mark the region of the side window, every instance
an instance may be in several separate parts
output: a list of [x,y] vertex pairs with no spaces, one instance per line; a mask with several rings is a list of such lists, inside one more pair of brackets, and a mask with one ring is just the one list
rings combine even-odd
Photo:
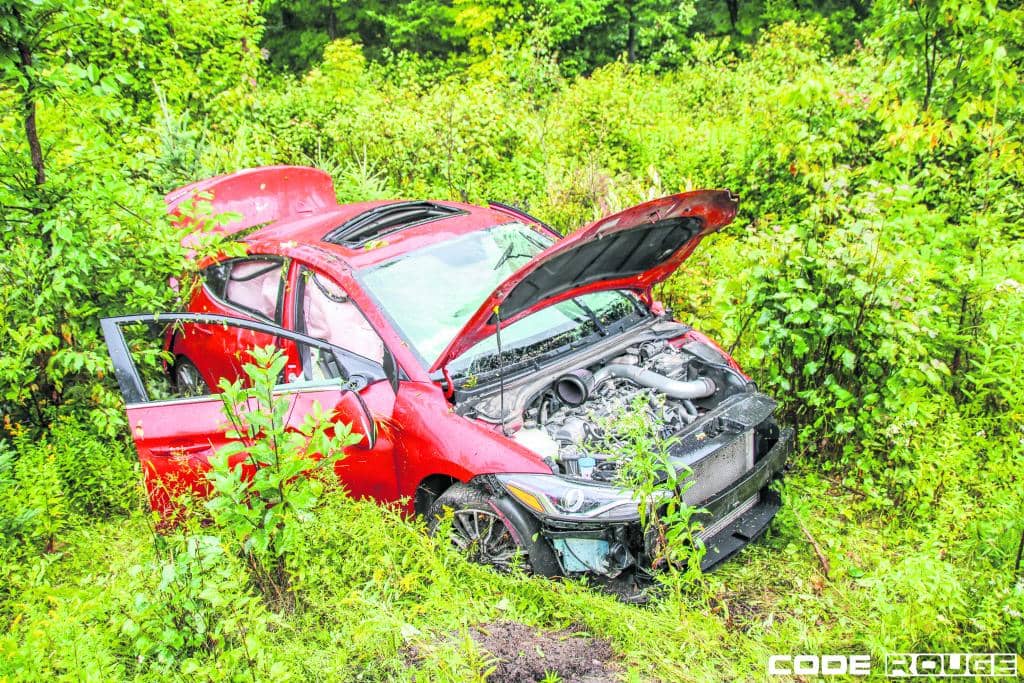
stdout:
[[216,297],[223,299],[226,286],[232,263],[228,262],[211,265],[205,269],[203,273],[206,286]]
[[301,332],[313,337],[326,341],[336,346],[379,363],[384,359],[384,345],[381,338],[340,286],[325,276],[304,268],[300,276],[301,293],[300,306],[296,320]]
[[205,281],[208,288],[214,295],[239,308],[273,322],[280,322],[279,305],[284,275],[284,264],[281,260],[266,258],[253,258],[230,261],[212,266],[205,271]]

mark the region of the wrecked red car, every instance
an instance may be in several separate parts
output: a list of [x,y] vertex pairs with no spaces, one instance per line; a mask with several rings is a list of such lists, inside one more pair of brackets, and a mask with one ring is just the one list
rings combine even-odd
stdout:
[[[183,187],[167,197],[170,211],[203,192],[216,209],[242,218],[214,228],[243,240],[246,255],[202,263],[204,277],[186,312],[105,319],[103,327],[154,509],[167,512],[176,491],[204,491],[206,459],[226,442],[220,399],[210,394],[221,378],[240,378],[249,348],[276,344],[288,358],[279,389],[293,402],[289,419],[299,425],[315,401],[365,437],[336,467],[350,495],[403,504],[407,511],[436,519],[444,508],[452,508],[451,539],[479,561],[502,567],[521,561],[536,574],[635,579],[649,576],[658,539],[642,529],[635,494],[617,484],[626,459],[616,449],[615,416],[639,411],[667,445],[670,465],[689,475],[678,496],[701,511],[705,569],[724,560],[763,532],[781,505],[770,484],[781,472],[790,449],[792,430],[781,430],[772,416],[776,406],[712,340],[667,314],[652,297],[652,287],[669,276],[705,237],[732,222],[738,201],[729,191],[693,191],[655,199],[595,222],[565,237],[521,211],[495,202],[485,207],[445,201],[383,201],[337,205],[330,176],[311,168],[269,167],[241,171]],[[162,325],[166,361],[159,382],[137,360],[128,327]]]

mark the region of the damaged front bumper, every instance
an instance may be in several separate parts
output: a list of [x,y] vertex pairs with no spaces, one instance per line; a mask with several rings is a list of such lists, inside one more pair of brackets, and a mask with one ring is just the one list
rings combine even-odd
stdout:
[[[752,468],[722,491],[699,503],[701,510],[693,519],[703,524],[703,529],[697,534],[708,550],[700,563],[703,570],[709,570],[733,555],[764,532],[781,506],[780,496],[770,488],[771,481],[780,476],[792,449],[793,433],[790,428],[782,431],[768,451],[756,459]],[[595,520],[575,521],[540,517],[539,535],[549,542],[565,576],[588,574],[611,578],[616,578],[628,570],[637,570],[637,574],[650,573],[656,550],[649,534],[645,535],[639,519],[609,522]]]

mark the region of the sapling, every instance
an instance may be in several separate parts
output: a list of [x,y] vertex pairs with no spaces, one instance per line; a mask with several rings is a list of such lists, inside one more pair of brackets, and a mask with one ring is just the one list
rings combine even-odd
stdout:
[[693,484],[690,469],[672,462],[670,450],[676,438],[662,436],[664,423],[650,404],[652,399],[644,393],[634,399],[629,410],[606,419],[599,419],[601,437],[586,445],[593,452],[615,453],[614,459],[618,464],[617,484],[632,491],[638,504],[641,524],[646,534],[655,535],[655,551],[651,561],[652,569],[667,568],[671,576],[682,572],[684,579],[696,581],[702,576],[700,566],[706,550],[697,533],[700,524],[693,519],[700,509],[686,504],[681,497]]
[[311,520],[327,485],[337,483],[334,465],[344,457],[344,450],[364,438],[351,431],[350,425],[333,421],[317,402],[299,426],[290,425],[291,397],[274,391],[287,359],[278,348],[255,348],[250,352],[254,361],[243,366],[248,382],[220,380],[224,413],[230,423],[226,435],[230,441],[211,458],[207,476],[213,491],[205,505],[215,523],[249,567],[253,582],[271,606],[288,610],[295,605],[295,553],[299,539],[299,526]]

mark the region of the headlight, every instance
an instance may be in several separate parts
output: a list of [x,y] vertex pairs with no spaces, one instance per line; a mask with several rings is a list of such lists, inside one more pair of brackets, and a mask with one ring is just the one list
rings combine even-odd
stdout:
[[624,520],[636,519],[639,515],[639,507],[632,491],[608,486],[564,478],[556,475],[534,474],[502,474],[494,475],[509,494],[528,508],[541,515],[571,519]]

